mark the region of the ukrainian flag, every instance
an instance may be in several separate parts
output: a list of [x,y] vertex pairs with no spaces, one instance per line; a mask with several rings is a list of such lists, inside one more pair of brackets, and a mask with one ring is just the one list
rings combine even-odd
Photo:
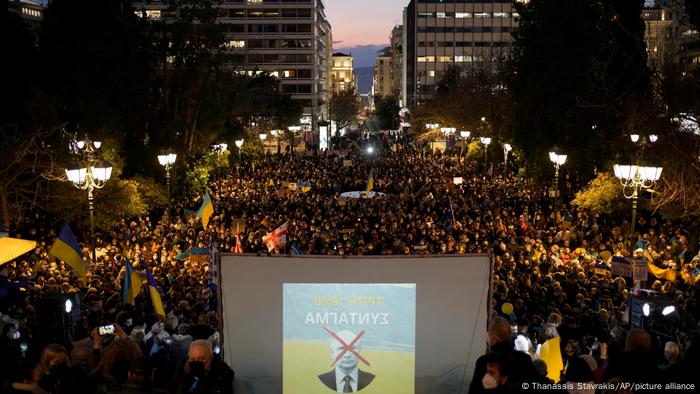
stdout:
[[158,288],[157,284],[154,279],[148,266],[146,264],[146,274],[148,281],[149,291],[153,308],[154,310],[154,314],[164,320],[166,317],[161,298]]
[[208,193],[206,193],[203,198],[203,202],[197,213],[197,215],[202,221],[204,229],[206,229],[210,218],[213,214],[214,208]]
[[123,303],[135,305],[135,300],[136,296],[140,293],[143,282],[144,276],[142,272],[135,271],[130,261],[126,260],[125,259],[126,271],[123,288]]
[[367,187],[366,192],[367,196],[373,189],[374,181],[373,168],[370,172]]
[[49,254],[63,261],[74,269],[75,271],[81,278],[86,279],[87,267],[82,258],[82,252],[74,235],[67,224],[66,224],[61,231],[58,238],[56,240],[49,251]]

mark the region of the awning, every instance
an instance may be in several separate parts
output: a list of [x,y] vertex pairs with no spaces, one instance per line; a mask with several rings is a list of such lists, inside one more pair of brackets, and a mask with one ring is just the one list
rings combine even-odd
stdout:
[[25,240],[21,239],[6,237],[0,238],[0,266],[32,250],[36,247],[36,241]]

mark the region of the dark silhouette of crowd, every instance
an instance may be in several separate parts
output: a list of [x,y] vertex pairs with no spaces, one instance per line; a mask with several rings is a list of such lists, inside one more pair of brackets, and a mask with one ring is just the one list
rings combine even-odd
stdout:
[[[88,241],[81,244],[90,267],[87,279],[78,278],[65,264],[47,255],[59,228],[34,218],[24,220],[11,229],[11,235],[38,241],[37,249],[0,267],[0,304],[2,335],[0,346],[0,382],[2,390],[56,393],[106,392],[233,392],[234,373],[219,355],[220,335],[217,289],[210,253],[193,253],[214,247],[221,253],[235,253],[239,230],[243,253],[321,255],[423,255],[489,253],[493,256],[494,276],[489,351],[477,364],[470,392],[507,392],[520,390],[523,384],[631,382],[650,383],[680,382],[698,384],[692,368],[699,363],[698,312],[693,272],[700,264],[693,228],[642,211],[634,235],[627,219],[575,208],[568,192],[558,200],[549,197],[547,185],[534,184],[514,166],[493,165],[484,171],[483,163],[461,160],[456,152],[431,153],[409,141],[379,143],[373,153],[358,149],[265,156],[252,162],[238,163],[208,185],[215,209],[206,231],[195,214],[202,197],[176,199],[171,213],[125,218],[97,236],[97,261],[91,261]],[[630,278],[611,274],[611,257],[631,257],[635,254],[659,267],[679,273],[671,280],[648,276],[649,293],[669,300],[675,307],[663,329],[634,328],[629,299],[636,291]],[[41,336],[41,300],[54,295],[75,295],[80,304],[79,316],[54,343]],[[154,315],[147,289],[138,294],[133,306],[122,302],[126,258],[140,271],[148,264],[159,287],[166,315],[164,320]],[[559,338],[563,366],[555,370],[538,356],[540,347],[552,338]],[[261,238],[288,222],[287,243],[270,251]],[[365,191],[372,168],[375,191],[385,194],[374,198],[343,198],[342,192]],[[594,392],[585,387],[559,386],[568,392]],[[564,186],[564,191],[580,188],[573,175]],[[99,327],[111,323],[115,333],[100,334]],[[312,185],[308,191],[292,185],[301,182]],[[452,181],[461,176],[461,185]]]

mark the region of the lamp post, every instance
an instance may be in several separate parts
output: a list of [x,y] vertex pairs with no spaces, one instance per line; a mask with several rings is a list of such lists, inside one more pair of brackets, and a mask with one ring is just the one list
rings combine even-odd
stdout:
[[170,170],[176,161],[177,155],[171,148],[167,150],[161,150],[157,157],[160,164],[165,168],[166,172],[167,193],[168,199],[168,205],[166,213],[166,217],[170,217],[171,203],[171,179]]
[[560,153],[559,149],[555,147],[549,152],[549,156],[550,160],[554,165],[555,169],[555,201],[557,201],[560,193],[559,188],[559,170],[561,166],[565,164],[568,156],[565,154]]
[[493,138],[489,137],[480,137],[480,141],[484,146],[484,171],[487,171],[488,161],[488,147],[491,143]]
[[[460,163],[462,160],[462,156],[466,155],[465,151],[469,152],[468,151],[468,140],[471,134],[471,132],[466,130],[463,130],[459,132],[462,140],[463,140],[462,145],[462,151],[460,154]],[[464,148],[466,147],[467,149]]]
[[227,150],[229,144],[223,143],[212,145],[212,152],[217,155],[217,170],[218,178],[217,182],[218,186],[218,190],[217,195],[221,198],[221,165],[220,163],[221,157]]
[[456,128],[452,127],[443,127],[442,126],[441,131],[445,136],[445,152],[447,152],[449,145],[450,136],[454,134],[456,132]]
[[237,147],[239,156],[239,160],[241,160],[241,149],[244,143],[244,139],[239,139],[241,140],[235,140],[235,146]]
[[[436,123],[429,123],[425,125],[426,130],[428,130],[432,132],[441,127],[440,126],[440,125]],[[431,154],[434,149],[434,140],[435,139],[431,138]]]
[[[639,189],[650,189],[659,179],[663,169],[662,167],[646,167],[634,165],[624,165],[616,164],[614,167],[614,175],[620,180],[623,187],[623,194],[626,199],[632,199],[632,220],[631,231],[634,235],[636,224],[636,213],[638,201],[638,193]],[[631,194],[629,191],[631,188]]]
[[288,129],[291,133],[290,140],[290,149],[289,147],[290,153],[290,157],[294,152],[294,144],[296,136],[296,132],[297,133],[302,130],[301,126],[289,126]]
[[111,177],[112,168],[111,164],[103,159],[97,157],[97,152],[101,146],[101,142],[91,140],[86,138],[84,141],[71,141],[69,147],[73,153],[80,154],[82,160],[78,161],[73,161],[66,169],[67,178],[79,189],[88,191],[88,201],[90,220],[90,241],[92,252],[92,260],[96,261],[94,222],[94,201],[93,190],[102,188]]
[[504,171],[507,171],[507,169],[509,154],[512,150],[513,149],[511,145],[507,143],[504,143],[503,145],[504,157]]

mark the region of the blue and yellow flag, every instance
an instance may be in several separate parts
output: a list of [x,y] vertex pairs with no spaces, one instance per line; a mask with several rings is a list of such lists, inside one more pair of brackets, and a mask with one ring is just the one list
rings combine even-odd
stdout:
[[63,261],[74,269],[81,278],[86,279],[87,267],[82,257],[82,252],[74,235],[67,224],[66,224],[61,231],[58,238],[56,240],[49,251],[49,254]]
[[370,172],[367,186],[366,193],[368,196],[370,192],[372,192],[374,184],[374,181],[373,168]]
[[202,204],[197,213],[197,217],[201,218],[204,229],[206,229],[210,218],[213,214],[214,208],[208,193],[207,192],[204,196]]
[[148,265],[146,265],[146,273],[151,300],[155,315],[165,320],[166,317],[161,298],[160,294],[158,290],[158,286],[153,277]]
[[311,191],[312,185],[313,184],[306,182],[299,181],[298,184],[299,189],[304,193]]
[[135,300],[136,296],[140,293],[143,282],[145,275],[141,272],[136,271],[133,267],[129,260],[125,260],[126,271],[124,280],[123,291],[123,302],[125,305],[128,304],[135,305]]

